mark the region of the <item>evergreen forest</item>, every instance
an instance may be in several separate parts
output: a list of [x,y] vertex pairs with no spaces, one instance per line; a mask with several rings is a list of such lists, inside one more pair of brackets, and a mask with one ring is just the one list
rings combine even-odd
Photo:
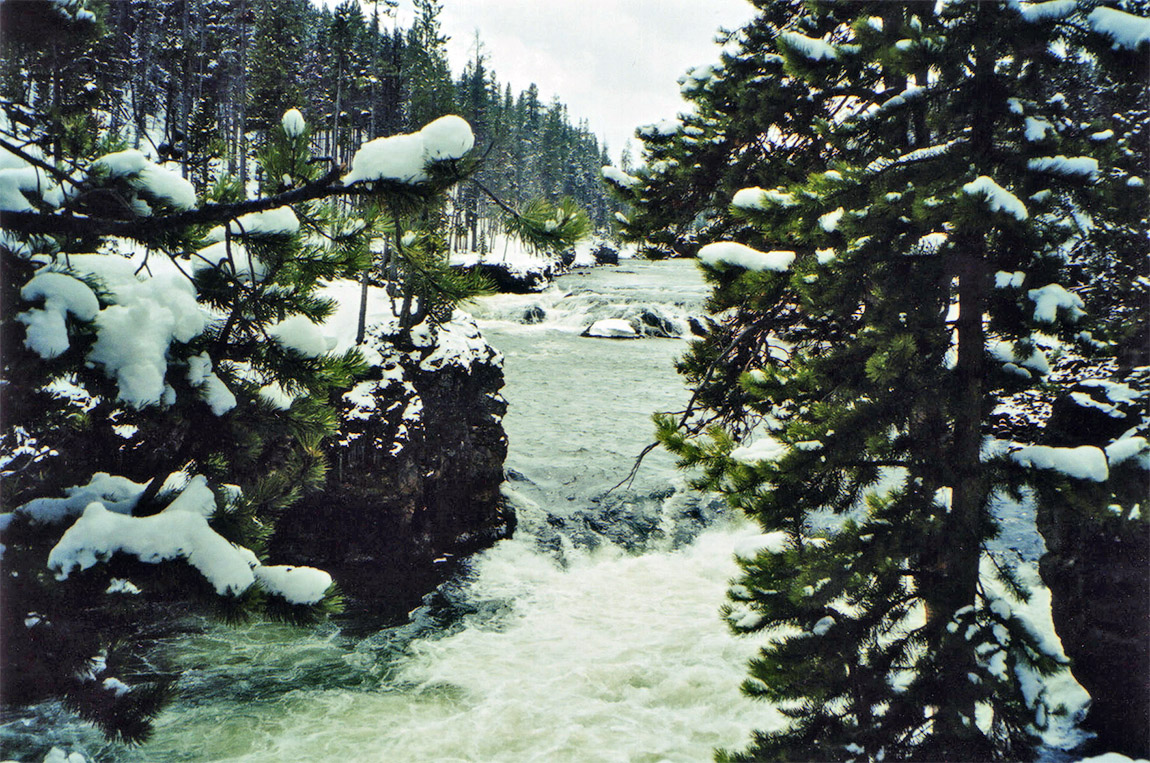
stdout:
[[[681,111],[636,129],[619,162],[561,98],[499,80],[479,31],[461,72],[449,64],[445,7],[451,0],[0,0],[0,755],[45,763],[177,760],[418,760],[1017,761],[1139,763],[1150,757],[1150,14],[1145,0],[748,0],[744,24],[715,31],[711,59],[680,74]],[[705,16],[667,0],[650,38]]]

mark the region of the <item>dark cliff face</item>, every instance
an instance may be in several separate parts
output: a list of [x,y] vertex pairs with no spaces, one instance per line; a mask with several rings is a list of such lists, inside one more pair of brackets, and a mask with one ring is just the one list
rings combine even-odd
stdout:
[[348,599],[350,614],[379,621],[403,616],[452,571],[454,560],[512,534],[515,515],[503,505],[500,489],[508,443],[501,421],[507,405],[499,393],[504,383],[500,355],[480,340],[471,323],[470,345],[461,355],[440,351],[391,352],[385,357],[380,379],[359,384],[343,398],[341,434],[326,447],[331,465],[325,490],[302,500],[283,517],[269,548],[272,558],[329,570]]
[[[1142,468],[1130,461],[1111,468],[1109,484],[1082,486],[1072,493],[1049,489],[1040,495],[1036,522],[1048,549],[1041,561],[1041,575],[1052,593],[1052,618],[1077,681],[1091,694],[1091,706],[1083,727],[1099,735],[1088,747],[1087,753],[1119,752],[1138,759],[1150,754],[1150,527],[1144,519],[1122,516],[1107,508],[1113,498],[1126,508],[1144,503],[1146,475]],[[1047,442],[1062,447],[1089,445],[1103,447],[1140,423],[1142,413],[1138,402],[1110,400],[1103,386],[1078,385],[1069,394],[1055,401],[1046,429]]]

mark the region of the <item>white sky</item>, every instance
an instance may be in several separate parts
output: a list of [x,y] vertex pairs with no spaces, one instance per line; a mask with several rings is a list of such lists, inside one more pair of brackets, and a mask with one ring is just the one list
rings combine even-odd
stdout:
[[[749,0],[442,0],[441,24],[446,35],[453,72],[458,74],[473,55],[475,35],[478,30],[490,67],[504,86],[510,83],[516,95],[534,81],[545,104],[556,94],[568,107],[572,123],[586,118],[592,131],[607,143],[615,160],[636,127],[674,116],[685,107],[679,95],[677,80],[688,68],[717,61],[721,48],[713,41],[718,27],[739,28],[755,14]],[[402,27],[410,26],[413,12],[410,0],[401,0],[397,18]]]

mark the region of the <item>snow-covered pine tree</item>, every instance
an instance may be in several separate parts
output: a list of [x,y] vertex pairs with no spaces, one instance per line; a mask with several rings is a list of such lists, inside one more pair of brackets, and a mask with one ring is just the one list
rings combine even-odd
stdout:
[[[310,204],[259,211],[219,217],[220,224],[149,225],[176,215],[240,202],[239,187],[221,180],[201,207],[190,183],[131,148],[102,154],[67,181],[19,150],[7,155],[9,161],[25,160],[37,183],[18,185],[21,200],[6,196],[6,217],[17,211],[43,222],[44,234],[6,237],[2,250],[5,290],[3,440],[23,453],[7,460],[4,477],[6,569],[4,606],[6,698],[17,703],[63,694],[83,716],[128,742],[145,738],[171,678],[153,675],[125,645],[138,638],[136,614],[175,601],[196,601],[230,619],[258,613],[300,622],[324,615],[340,603],[329,576],[318,570],[265,565],[259,560],[280,511],[322,482],[326,466],[319,443],[336,430],[331,393],[347,388],[366,369],[357,351],[331,355],[316,326],[335,306],[317,295],[318,283],[362,268],[361,247],[330,246],[319,234],[327,218]],[[306,136],[280,130],[263,156],[263,167],[290,184],[304,183],[317,171],[308,161]],[[118,220],[120,237],[113,240],[51,224],[64,217],[55,210]]]
[[[1053,448],[984,440],[995,399],[1043,382],[1059,346],[1089,345],[1081,299],[1063,286],[1064,259],[1076,239],[1067,212],[1086,210],[1101,218],[1111,209],[1092,196],[1093,181],[1104,175],[1126,182],[1130,173],[1100,162],[1096,130],[1049,88],[1054,81],[1088,82],[1093,58],[1082,54],[1087,40],[1136,51],[1145,44],[1145,19],[1072,1],[1047,3],[804,3],[766,39],[758,61],[806,84],[808,98],[789,100],[799,89],[779,87],[761,111],[792,111],[793,117],[764,121],[763,138],[785,139],[821,108],[833,118],[812,122],[820,167],[796,181],[786,173],[731,195],[732,211],[759,231],[755,249],[735,242],[714,242],[698,252],[715,290],[710,307],[737,315],[731,338],[698,376],[699,401],[746,425],[699,431],[714,409],[695,422],[660,417],[659,438],[687,464],[704,467],[700,484],[719,491],[764,527],[761,551],[746,558],[727,613],[736,632],[770,634],[744,689],[777,704],[790,721],[779,729],[757,733],[747,753],[723,755],[731,760],[1012,759],[1028,756],[1059,701],[1041,693],[1041,676],[1059,668],[1060,657],[1017,612],[1029,593],[1013,554],[995,541],[1001,516],[1034,487],[1055,480],[1062,495],[1084,495],[1108,480],[1108,461],[1145,464],[1146,440],[1127,435],[1114,450]],[[711,377],[733,366],[744,373],[735,405]]]
[[[372,141],[359,149],[347,174],[314,160],[303,114],[292,108],[270,132],[258,159],[259,194],[248,200],[236,179],[220,177],[201,201],[189,180],[109,137],[92,146],[93,155],[52,160],[35,147],[48,123],[5,127],[0,203],[5,232],[0,244],[5,311],[3,322],[4,497],[5,593],[3,604],[5,699],[19,703],[60,695],[109,734],[131,741],[144,738],[171,681],[134,658],[131,644],[140,636],[140,612],[194,601],[232,619],[256,612],[297,622],[320,616],[339,603],[328,575],[316,569],[264,564],[261,550],[282,509],[321,483],[326,467],[321,443],[337,426],[332,401],[367,370],[357,349],[333,355],[318,325],[335,306],[317,292],[322,280],[356,276],[370,264],[371,240],[384,235],[392,240],[390,267],[378,262],[396,300],[398,319],[393,342],[410,342],[414,330],[425,344],[458,301],[475,294],[476,282],[449,269],[436,232],[447,190],[474,171],[472,130],[459,116],[437,120],[420,132]],[[586,216],[553,213],[544,221],[529,213],[515,218],[535,242],[562,249],[571,245]],[[343,213],[325,201],[333,196],[358,201]]]

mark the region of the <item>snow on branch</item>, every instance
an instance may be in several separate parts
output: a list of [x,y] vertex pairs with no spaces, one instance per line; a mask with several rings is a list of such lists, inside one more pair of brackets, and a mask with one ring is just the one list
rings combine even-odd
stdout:
[[698,253],[699,260],[712,267],[730,265],[744,268],[748,270],[783,272],[789,269],[797,254],[792,251],[779,251],[763,252],[736,242],[716,242],[703,246]]
[[1020,221],[1026,220],[1029,215],[1025,206],[1014,194],[998,185],[992,178],[982,175],[962,187],[963,192],[971,196],[980,196],[985,199],[988,207],[993,211],[1001,211]]
[[468,122],[459,116],[447,115],[427,124],[418,132],[374,139],[362,145],[353,157],[351,171],[342,178],[345,185],[366,181],[384,180],[409,184],[429,181],[427,167],[430,162],[460,159],[474,147],[474,136]]
[[[81,516],[64,534],[49,554],[48,566],[61,581],[76,571],[83,571],[118,554],[126,554],[148,564],[182,560],[200,573],[221,596],[239,596],[257,582],[268,592],[280,596],[290,604],[309,605],[319,602],[333,583],[329,573],[310,567],[263,566],[253,552],[226,539],[209,527],[208,518],[216,511],[216,498],[203,476],[198,475],[191,478],[181,493],[160,513],[145,517],[135,517],[122,513],[126,499],[111,510],[99,499],[88,503]],[[70,511],[77,501],[98,494],[108,498],[139,491],[144,487],[118,477],[97,473],[87,487],[73,489],[73,495],[43,510],[55,514],[61,506]]]
[[1113,42],[1113,47],[1131,50],[1137,50],[1141,45],[1150,42],[1150,18],[1141,17],[1113,8],[1101,6],[1096,8],[1086,17],[1092,28],[1097,32],[1110,38]]

